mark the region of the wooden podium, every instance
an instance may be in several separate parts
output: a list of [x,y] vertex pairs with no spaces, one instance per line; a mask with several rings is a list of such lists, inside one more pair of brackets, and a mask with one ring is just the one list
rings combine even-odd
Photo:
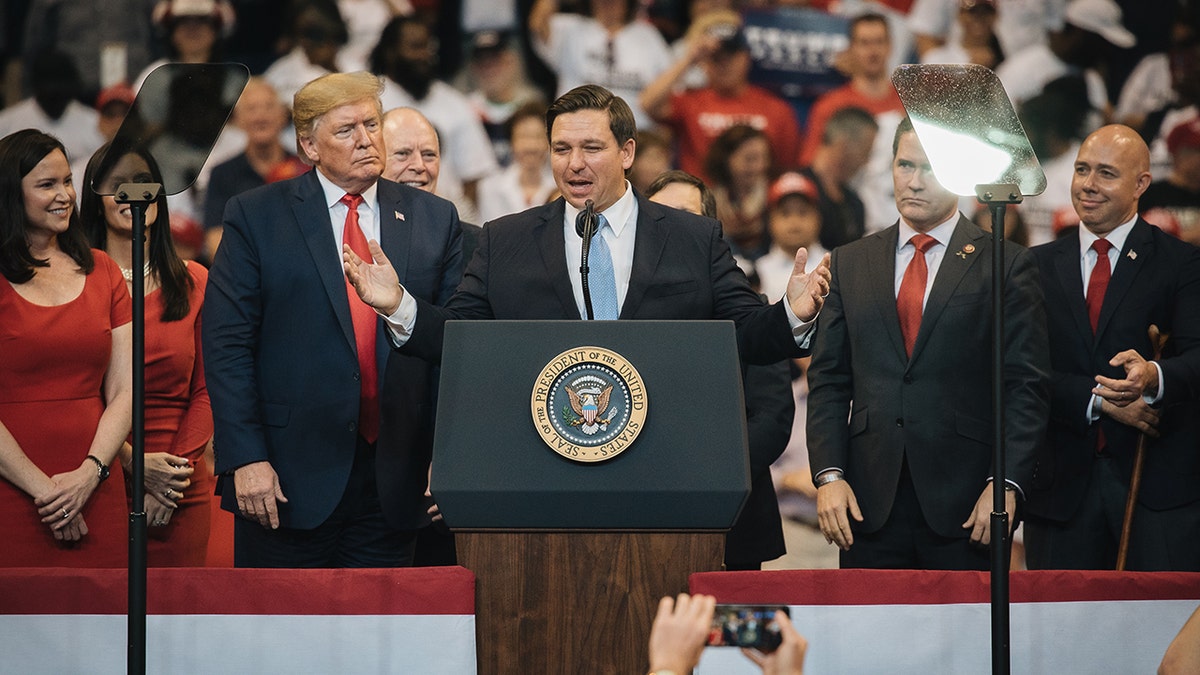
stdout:
[[459,563],[476,574],[476,646],[479,675],[505,675],[519,673],[639,674],[648,671],[647,638],[660,597],[686,592],[690,572],[721,570],[724,542],[724,533],[564,532],[460,532],[456,533]]
[[[477,670],[482,674],[544,673],[635,674],[648,671],[647,640],[660,597],[686,592],[689,573],[721,570],[725,532],[733,524],[750,489],[741,378],[732,323],[697,321],[650,322],[646,321],[447,322],[431,480],[432,492],[456,538],[459,564],[476,573]],[[638,371],[648,411],[639,437],[618,455],[600,462],[574,462],[551,450],[537,432],[531,410],[536,383],[556,356],[579,347],[598,347],[618,354]]]

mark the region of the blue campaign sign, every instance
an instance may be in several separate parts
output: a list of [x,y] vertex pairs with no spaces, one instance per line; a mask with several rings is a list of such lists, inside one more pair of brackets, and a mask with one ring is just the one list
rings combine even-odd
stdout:
[[844,83],[846,79],[833,67],[834,57],[848,47],[849,19],[813,9],[784,7],[770,10],[752,10],[744,13],[744,31],[751,50],[753,62],[750,78],[753,83],[768,89],[788,100],[803,118],[812,102],[818,96]]

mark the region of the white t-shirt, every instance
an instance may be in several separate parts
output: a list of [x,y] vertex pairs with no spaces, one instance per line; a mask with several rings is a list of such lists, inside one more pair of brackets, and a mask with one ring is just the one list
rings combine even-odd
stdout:
[[637,102],[642,90],[673,63],[671,50],[658,30],[647,22],[636,20],[625,25],[611,37],[606,29],[592,18],[576,14],[558,13],[550,18],[550,39],[546,43],[535,38],[533,44],[537,53],[558,75],[558,96],[582,84],[596,84],[604,86],[630,105],[639,128],[650,128],[654,123]]
[[447,166],[466,184],[498,171],[499,167],[486,132],[467,96],[443,81],[434,81],[426,97],[419,101],[389,78],[383,76],[384,88],[381,100],[384,111],[399,107],[412,107],[421,112],[437,129],[441,144],[443,168]]
[[[767,253],[753,262],[760,282],[760,292],[767,297],[768,302],[773,303],[784,297],[795,261],[793,254],[789,254],[778,246],[773,245]],[[820,262],[826,251],[818,242],[807,247],[808,255],[805,272],[811,273]]]
[[[1049,32],[1061,29],[1067,0],[998,0],[996,21],[994,30],[1006,57],[1034,44],[1046,44]],[[960,0],[914,0],[908,15],[908,25],[914,34],[944,37],[947,43],[956,43],[960,41],[961,31],[957,18]]]
[[85,187],[81,182],[85,167],[92,155],[105,141],[98,129],[99,112],[76,101],[69,102],[60,118],[56,121],[46,115],[33,98],[27,98],[0,111],[0,139],[14,132],[29,128],[33,128],[58,138],[66,149],[67,158],[71,166],[77,193],[81,193]]
[[478,185],[477,194],[478,207],[481,223],[486,223],[506,215],[520,212],[534,206],[544,204],[557,187],[548,166],[543,174],[541,184],[531,200],[524,199],[524,192],[519,183],[520,168],[513,164],[498,173],[483,178]]
[[1071,186],[1074,170],[1074,164],[1080,145],[1078,140],[1059,156],[1051,158],[1038,158],[1047,181],[1046,189],[1039,195],[1027,196],[1018,207],[1028,230],[1030,248],[1054,240],[1053,224],[1056,215],[1065,211],[1074,212],[1071,200]]
[[[1000,64],[995,71],[1014,107],[1042,92],[1046,84],[1062,76],[1078,71],[1054,54],[1047,45],[1040,44],[1028,47],[1017,53],[1009,56]],[[1082,72],[1087,86],[1089,102],[1095,111],[1103,111],[1109,106],[1106,86],[1102,77],[1093,68]],[[1088,121],[1089,132],[1097,128],[1101,122],[1099,115],[1095,114]]]

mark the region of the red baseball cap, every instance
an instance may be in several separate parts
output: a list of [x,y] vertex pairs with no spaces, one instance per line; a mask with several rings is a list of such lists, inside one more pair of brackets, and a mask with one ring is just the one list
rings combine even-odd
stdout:
[[819,193],[814,183],[803,175],[795,171],[782,173],[770,186],[768,194],[768,203],[771,208],[775,207],[783,197],[800,194],[814,204],[819,200]]

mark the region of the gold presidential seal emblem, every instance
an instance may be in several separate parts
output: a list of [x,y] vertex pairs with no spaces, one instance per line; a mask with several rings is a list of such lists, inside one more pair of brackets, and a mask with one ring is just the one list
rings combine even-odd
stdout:
[[610,459],[628,449],[643,429],[647,413],[647,396],[640,374],[625,358],[613,351],[601,347],[583,346],[564,351],[549,362],[540,372],[535,382],[531,399],[532,419],[538,434],[550,448],[567,459],[580,462],[597,462]]

